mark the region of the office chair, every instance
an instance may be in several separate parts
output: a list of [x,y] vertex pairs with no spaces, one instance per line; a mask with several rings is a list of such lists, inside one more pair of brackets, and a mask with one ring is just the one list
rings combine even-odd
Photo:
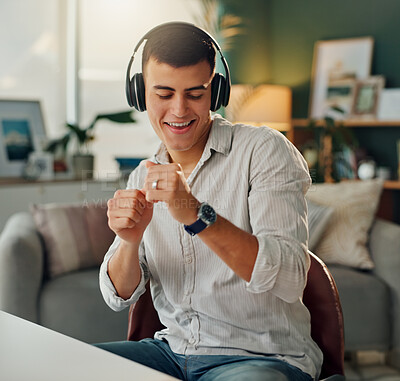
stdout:
[[[314,254],[309,251],[311,262],[306,285],[303,296],[303,302],[309,310],[311,317],[311,336],[323,353],[324,358],[320,376],[320,380],[327,381],[340,381],[345,380],[344,373],[344,332],[342,311],[339,297],[335,282],[326,265]],[[160,322],[157,314],[153,306],[148,284],[146,284],[146,291],[140,298],[137,303],[131,306],[129,311],[128,340],[137,341],[144,338],[153,337],[156,331],[165,328]]]

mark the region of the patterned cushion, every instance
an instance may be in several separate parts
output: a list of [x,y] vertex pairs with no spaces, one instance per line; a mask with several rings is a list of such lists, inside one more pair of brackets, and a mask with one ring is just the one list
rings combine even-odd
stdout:
[[321,184],[314,184],[310,189],[306,196],[308,200],[318,204],[332,207],[334,211],[332,218],[315,249],[315,253],[324,261],[328,264],[333,263],[340,264],[363,269],[372,269],[374,264],[369,254],[367,246],[369,235],[369,231],[375,216],[383,186],[383,181],[378,179],[364,181],[352,180],[331,184],[327,183]]
[[307,199],[308,211],[308,218],[309,238],[308,247],[313,253],[330,221],[333,215],[334,211],[332,207],[322,205],[314,203]]
[[31,205],[31,211],[38,230],[42,237],[46,252],[46,268],[48,277],[54,277],[69,272],[90,267],[99,266],[102,261],[103,257],[115,236],[113,232],[109,229],[107,222],[107,209],[105,203],[101,204],[55,204]]

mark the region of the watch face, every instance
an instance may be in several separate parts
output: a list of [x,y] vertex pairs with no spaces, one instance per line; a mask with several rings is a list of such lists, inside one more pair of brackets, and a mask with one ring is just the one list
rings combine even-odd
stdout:
[[215,222],[216,218],[216,213],[214,209],[209,205],[207,204],[203,204],[201,207],[200,211],[201,219],[208,224],[211,224]]

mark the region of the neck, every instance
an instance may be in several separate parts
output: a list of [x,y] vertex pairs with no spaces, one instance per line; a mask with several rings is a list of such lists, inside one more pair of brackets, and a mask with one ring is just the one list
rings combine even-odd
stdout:
[[181,166],[186,179],[187,178],[188,178],[196,166],[201,157],[203,151],[202,150],[200,154],[192,152],[188,152],[182,151],[184,152],[176,151],[169,151],[170,159],[171,157],[171,162],[175,163],[179,163]]
[[186,178],[190,175],[196,166],[202,155],[205,147],[207,143],[211,128],[212,122],[210,119],[209,128],[205,134],[199,139],[197,143],[188,150],[180,151],[171,150],[167,148],[171,161],[172,162],[180,164],[182,168]]

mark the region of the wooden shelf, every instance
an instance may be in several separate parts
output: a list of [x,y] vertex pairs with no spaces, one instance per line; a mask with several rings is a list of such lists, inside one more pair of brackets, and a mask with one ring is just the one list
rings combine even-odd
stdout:
[[384,182],[384,189],[396,190],[400,190],[400,180],[389,180]]
[[[354,120],[350,119],[348,120],[343,120],[343,125],[349,127],[400,127],[400,120]],[[294,128],[299,127],[307,127],[310,121],[310,119],[301,118],[303,119],[293,119],[292,124]],[[325,122],[322,120],[317,120],[317,126],[321,125]]]

